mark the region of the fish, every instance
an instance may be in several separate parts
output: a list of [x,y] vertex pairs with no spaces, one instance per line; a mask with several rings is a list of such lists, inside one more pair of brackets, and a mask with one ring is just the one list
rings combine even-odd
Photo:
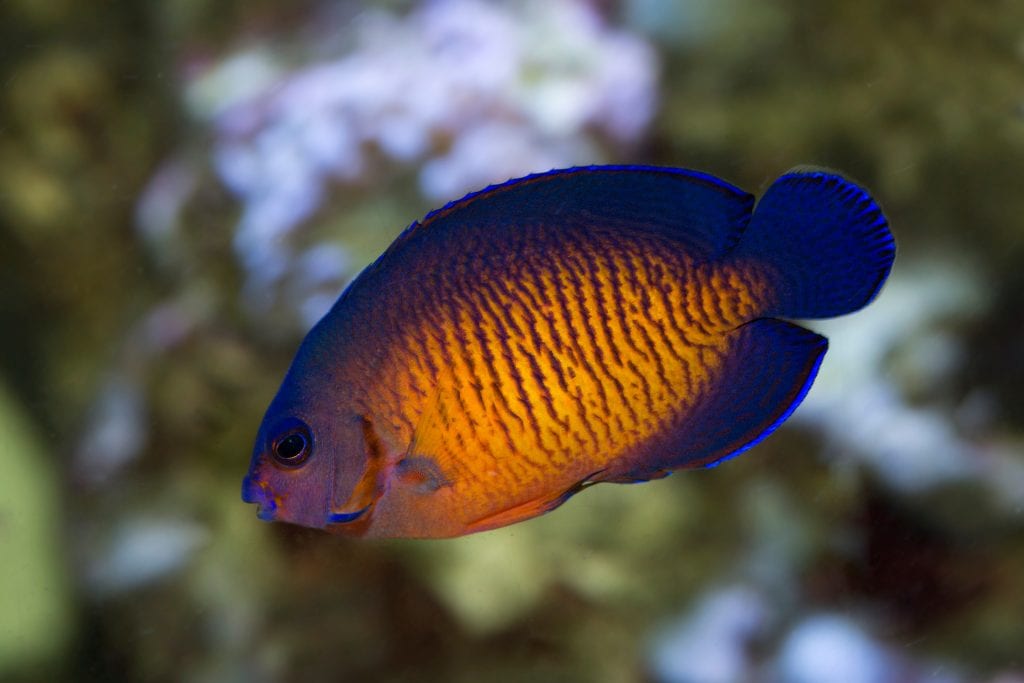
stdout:
[[357,276],[305,338],[262,420],[242,490],[243,501],[258,505],[258,517],[364,538],[447,538],[502,527],[552,511],[581,490],[599,483],[632,483],[658,479],[680,469],[712,467],[755,446],[790,416],[809,391],[827,350],[827,339],[790,321],[833,317],[857,311],[876,297],[893,267],[896,245],[883,210],[863,187],[830,170],[799,166],[776,179],[758,199],[725,181],[700,171],[655,166],[588,166],[534,174],[476,191],[415,221],[370,265]]

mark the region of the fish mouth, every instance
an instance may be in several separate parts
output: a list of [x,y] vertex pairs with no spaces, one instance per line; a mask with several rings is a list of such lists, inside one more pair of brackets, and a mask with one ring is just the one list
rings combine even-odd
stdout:
[[265,483],[254,480],[249,474],[244,479],[242,485],[242,500],[247,503],[253,503],[258,505],[257,517],[264,521],[272,521],[276,518],[277,504],[273,496]]
[[257,511],[257,517],[263,521],[274,521],[276,518],[276,511],[277,507],[275,503],[271,502],[265,504],[258,504]]

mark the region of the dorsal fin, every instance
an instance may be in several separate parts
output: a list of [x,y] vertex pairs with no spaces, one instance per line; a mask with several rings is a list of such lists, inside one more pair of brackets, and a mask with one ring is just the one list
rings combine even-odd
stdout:
[[589,166],[549,171],[531,175],[487,187],[448,204],[409,226],[370,269],[378,267],[406,244],[435,231],[515,229],[521,225],[542,224],[551,230],[578,229],[598,225],[620,230],[661,235],[678,242],[696,256],[710,257],[725,252],[734,246],[750,218],[754,203],[751,195],[722,180],[698,171],[666,167],[640,166]]

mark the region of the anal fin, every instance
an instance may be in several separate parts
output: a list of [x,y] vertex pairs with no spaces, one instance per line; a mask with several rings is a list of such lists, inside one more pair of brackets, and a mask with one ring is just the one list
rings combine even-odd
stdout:
[[768,436],[792,413],[803,399],[812,384],[828,345],[825,338],[806,329],[784,321],[768,318],[755,320],[736,329],[729,335],[722,366],[716,371],[713,383],[691,410],[678,416],[674,424],[644,447],[625,466],[616,468],[609,481],[638,481],[665,475],[668,471],[685,468],[710,467],[744,452]]

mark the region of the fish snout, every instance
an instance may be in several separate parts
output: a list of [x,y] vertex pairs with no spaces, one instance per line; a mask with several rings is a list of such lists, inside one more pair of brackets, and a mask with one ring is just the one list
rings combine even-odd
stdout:
[[257,515],[259,519],[266,521],[274,521],[277,505],[275,498],[266,483],[255,479],[250,473],[243,479],[242,488],[242,500],[247,503],[252,503],[257,504],[258,510]]

